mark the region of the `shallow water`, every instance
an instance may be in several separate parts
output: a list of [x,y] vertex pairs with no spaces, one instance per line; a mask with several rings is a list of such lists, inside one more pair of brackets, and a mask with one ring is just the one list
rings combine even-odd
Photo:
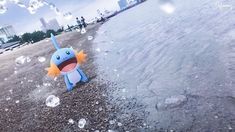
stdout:
[[[155,0],[149,0],[142,4],[116,16],[103,25],[97,33],[98,34],[95,40],[96,45],[94,49],[99,49],[96,61],[99,67],[100,74],[105,78],[118,84],[119,90],[114,91],[112,97],[117,98],[121,97],[132,98],[136,98],[138,102],[145,105],[145,111],[150,112],[146,122],[157,122],[152,126],[159,127],[186,130],[192,129],[197,130],[208,130],[210,125],[212,131],[218,128],[226,129],[233,124],[235,125],[234,116],[235,105],[231,104],[230,97],[235,98],[234,81],[234,53],[235,41],[234,28],[235,20],[234,9],[220,6],[224,4],[234,7],[235,1],[191,0],[182,2],[178,0],[170,1],[174,8],[174,12],[170,13],[165,12],[159,8],[159,2]],[[188,100],[178,104],[180,105],[173,108],[161,110],[157,110],[157,104],[162,103],[172,97],[181,97],[182,94]],[[219,113],[231,117],[220,117],[216,121],[213,117]],[[221,119],[225,122],[220,123]],[[227,111],[223,111],[226,107]]]

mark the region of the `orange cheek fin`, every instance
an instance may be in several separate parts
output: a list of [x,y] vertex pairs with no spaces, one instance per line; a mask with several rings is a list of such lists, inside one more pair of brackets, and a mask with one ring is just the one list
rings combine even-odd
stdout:
[[56,77],[60,75],[60,71],[58,67],[53,63],[51,63],[49,68],[44,69],[48,71],[47,75],[51,77]]
[[86,60],[87,55],[85,54],[83,50],[81,50],[78,54],[76,50],[75,52],[76,54],[76,57],[78,64],[81,64],[85,62]]

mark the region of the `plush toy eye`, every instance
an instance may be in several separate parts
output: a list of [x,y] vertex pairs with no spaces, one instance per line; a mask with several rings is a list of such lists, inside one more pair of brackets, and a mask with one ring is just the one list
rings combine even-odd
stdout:
[[67,53],[65,54],[70,55],[70,52],[68,51],[65,52]]
[[58,56],[57,54],[56,59],[59,60],[60,58],[59,54]]

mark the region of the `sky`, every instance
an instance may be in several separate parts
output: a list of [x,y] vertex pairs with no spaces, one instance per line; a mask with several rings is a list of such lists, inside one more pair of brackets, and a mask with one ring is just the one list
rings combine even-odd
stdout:
[[[75,24],[76,24],[76,22],[75,18],[78,17],[83,16],[87,19],[95,18],[93,17],[97,16],[97,9],[99,9],[102,11],[106,10],[110,10],[114,11],[119,9],[119,7],[117,3],[118,0],[45,0],[49,3],[53,3],[60,11],[62,15],[58,15],[53,11],[51,10],[49,6],[44,6],[38,9],[36,13],[34,14],[30,14],[28,10],[26,8],[22,8],[13,3],[8,1],[5,5],[8,9],[4,14],[0,14],[0,25],[1,27],[5,25],[12,25],[18,35],[22,34],[26,32],[32,32],[36,30],[40,30],[41,24],[39,20],[39,19],[43,17],[46,21],[48,21],[54,18],[56,18],[60,25]],[[68,20],[63,17],[63,13],[71,12],[73,17],[69,20]],[[29,0],[21,0],[20,2],[24,3],[25,5],[29,5]]]

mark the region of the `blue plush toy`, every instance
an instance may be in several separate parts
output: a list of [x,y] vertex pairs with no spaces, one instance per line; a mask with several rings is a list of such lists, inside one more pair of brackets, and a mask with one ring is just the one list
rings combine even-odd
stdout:
[[53,54],[50,63],[50,67],[46,69],[48,71],[48,75],[52,77],[56,77],[60,75],[63,75],[68,91],[72,90],[74,86],[76,86],[77,83],[81,81],[83,82],[87,82],[89,80],[80,68],[80,66],[84,61],[85,63],[86,54],[83,53],[83,51],[80,51],[79,53],[72,48],[60,48],[53,34],[51,34],[51,39],[53,44],[57,51]]

